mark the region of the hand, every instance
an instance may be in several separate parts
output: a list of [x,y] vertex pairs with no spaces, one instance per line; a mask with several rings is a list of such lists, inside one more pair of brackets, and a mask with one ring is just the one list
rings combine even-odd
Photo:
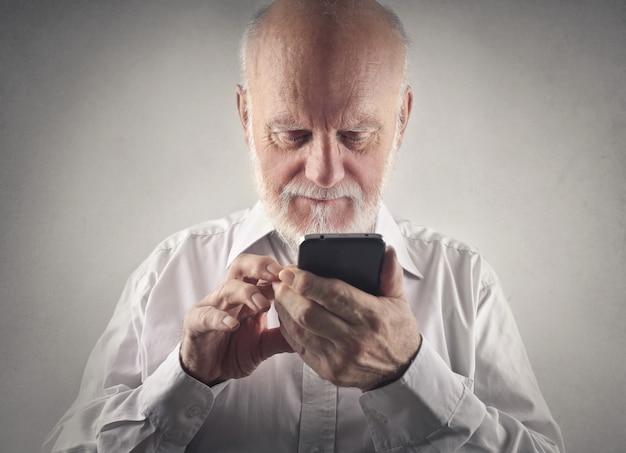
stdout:
[[186,314],[184,320],[180,356],[181,364],[187,373],[200,381],[210,385],[233,378],[241,378],[251,374],[262,361],[280,352],[293,352],[278,328],[267,329],[267,313],[274,297],[271,282],[278,281],[278,273],[283,268],[270,257],[253,255],[242,255],[235,259],[229,269],[226,281],[218,288],[192,307]]
[[274,282],[275,306],[281,322],[281,330],[285,339],[307,364],[323,378],[338,386],[356,387],[365,391],[384,385],[397,379],[405,372],[418,350],[421,343],[417,322],[403,293],[403,271],[396,258],[395,251],[389,246],[385,254],[381,275],[380,297],[376,297],[355,288],[340,280],[323,278],[294,267],[285,268],[279,274],[280,282]]

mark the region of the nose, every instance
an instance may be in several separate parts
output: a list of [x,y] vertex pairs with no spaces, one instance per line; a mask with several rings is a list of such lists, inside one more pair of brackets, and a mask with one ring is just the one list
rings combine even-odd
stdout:
[[320,187],[327,188],[332,187],[343,179],[345,175],[343,156],[338,146],[328,139],[324,139],[316,143],[312,143],[308,153],[305,168],[305,177]]

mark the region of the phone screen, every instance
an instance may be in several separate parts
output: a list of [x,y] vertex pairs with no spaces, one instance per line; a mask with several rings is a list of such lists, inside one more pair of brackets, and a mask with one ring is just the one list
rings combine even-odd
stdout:
[[374,295],[378,295],[380,273],[385,250],[385,243],[381,235],[369,233],[360,233],[356,234],[324,234],[306,235],[301,242],[299,250],[298,267],[322,277],[340,279],[355,287]]

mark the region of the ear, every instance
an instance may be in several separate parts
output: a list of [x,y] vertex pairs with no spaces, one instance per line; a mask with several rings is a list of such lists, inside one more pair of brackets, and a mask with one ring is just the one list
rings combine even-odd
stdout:
[[411,86],[407,84],[405,91],[403,95],[402,103],[399,114],[400,127],[398,143],[398,146],[400,146],[402,142],[403,138],[408,122],[412,108],[413,100],[413,95]]
[[249,118],[248,99],[248,92],[242,85],[238,84],[236,87],[236,99],[238,112],[239,116],[244,132],[246,144],[250,144],[249,143],[248,131],[247,126]]

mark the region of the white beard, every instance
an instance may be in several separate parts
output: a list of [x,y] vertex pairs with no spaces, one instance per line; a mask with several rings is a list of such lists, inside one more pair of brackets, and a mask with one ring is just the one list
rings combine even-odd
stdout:
[[[306,234],[368,232],[373,232],[381,198],[377,195],[372,201],[368,202],[361,188],[355,181],[344,180],[329,189],[325,189],[308,182],[291,181],[281,190],[279,202],[273,202],[267,192],[267,187],[259,188],[266,191],[262,200],[267,214],[281,236],[292,248],[296,248],[301,237]],[[331,199],[344,197],[349,199],[352,215],[348,220],[336,221],[340,217],[332,206],[320,203],[312,205],[309,215],[309,220],[305,226],[292,220],[289,211],[293,199],[298,196],[302,196],[317,199]]]

